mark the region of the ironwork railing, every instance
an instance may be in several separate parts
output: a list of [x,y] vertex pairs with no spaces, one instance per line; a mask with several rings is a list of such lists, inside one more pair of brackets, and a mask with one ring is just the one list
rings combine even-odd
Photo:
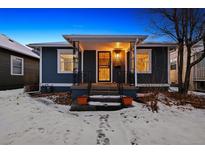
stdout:
[[117,71],[117,82],[118,92],[120,96],[121,98],[123,94],[123,88],[125,73],[125,71]]
[[92,85],[92,76],[91,78],[92,72],[90,71],[79,71],[75,73],[74,72],[74,76],[73,80],[75,81],[73,81],[76,86],[76,84],[78,85],[83,83],[87,83],[87,94],[89,97]]
[[125,84],[126,80],[128,84],[133,85],[134,85],[134,80],[135,82],[134,77],[134,73],[127,71],[117,71],[116,76],[117,74],[116,79],[117,86],[119,93],[119,95],[122,97],[124,93],[124,89],[123,84]]

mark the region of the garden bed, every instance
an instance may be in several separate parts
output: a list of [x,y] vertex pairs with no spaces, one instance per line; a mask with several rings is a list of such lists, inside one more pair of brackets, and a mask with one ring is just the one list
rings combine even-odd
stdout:
[[54,103],[64,105],[70,105],[71,103],[71,97],[70,93],[66,92],[57,92],[55,93],[37,93],[31,94],[30,93],[31,97],[37,98],[40,97],[44,97],[48,99],[53,101]]
[[205,98],[201,96],[198,96],[194,94],[182,94],[175,92],[155,92],[153,93],[149,93],[149,95],[144,95],[144,97],[140,97],[139,100],[141,102],[145,104],[149,109],[150,110],[158,112],[158,108],[157,106],[158,102],[160,102],[168,106],[173,106],[173,105],[177,106],[181,106],[190,105],[195,108],[205,109]]

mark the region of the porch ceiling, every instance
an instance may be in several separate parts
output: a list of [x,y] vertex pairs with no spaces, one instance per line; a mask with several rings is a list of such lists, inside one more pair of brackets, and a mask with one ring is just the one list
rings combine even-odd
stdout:
[[110,51],[119,49],[127,51],[130,47],[130,43],[124,42],[80,42],[80,45],[83,50],[90,50],[105,51]]

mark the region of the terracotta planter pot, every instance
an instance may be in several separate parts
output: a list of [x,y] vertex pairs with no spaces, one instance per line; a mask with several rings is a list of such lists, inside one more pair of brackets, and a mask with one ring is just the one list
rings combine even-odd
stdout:
[[131,97],[125,96],[127,97],[123,97],[122,100],[123,105],[127,106],[131,106],[132,104],[133,98]]
[[88,105],[88,97],[86,96],[78,96],[77,99],[77,103],[80,105]]

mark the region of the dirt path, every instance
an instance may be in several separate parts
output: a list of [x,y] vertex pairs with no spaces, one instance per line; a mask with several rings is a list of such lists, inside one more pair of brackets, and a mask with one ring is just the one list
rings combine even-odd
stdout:
[[78,140],[72,142],[71,144],[97,144],[102,145],[119,144],[117,145],[126,144],[131,144],[127,137],[126,130],[123,125],[120,118],[121,118],[120,114],[117,112],[95,112],[86,114],[81,112],[82,113],[78,113],[79,115],[79,119],[78,117],[79,122],[78,126],[76,129],[75,138],[78,138]]

